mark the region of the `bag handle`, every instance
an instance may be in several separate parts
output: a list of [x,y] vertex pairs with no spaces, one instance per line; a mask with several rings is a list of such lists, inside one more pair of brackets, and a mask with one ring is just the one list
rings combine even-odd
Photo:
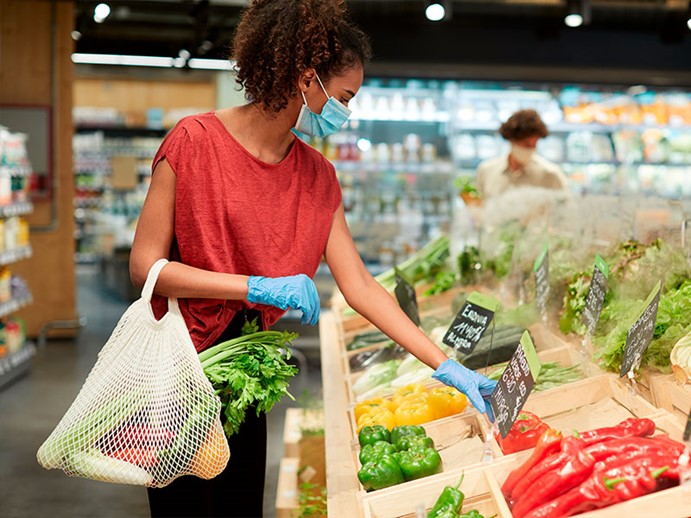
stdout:
[[[151,311],[151,300],[153,293],[153,291],[159,275],[163,267],[167,265],[169,261],[165,258],[161,258],[152,265],[147,276],[147,278],[141,293],[141,298],[145,300],[150,311]],[[177,299],[168,297],[168,311],[175,312],[179,311],[178,307]]]
[[154,288],[161,270],[164,266],[168,264],[168,259],[163,258],[156,261],[151,267],[141,293],[141,298],[145,299],[148,302],[150,302],[152,297]]

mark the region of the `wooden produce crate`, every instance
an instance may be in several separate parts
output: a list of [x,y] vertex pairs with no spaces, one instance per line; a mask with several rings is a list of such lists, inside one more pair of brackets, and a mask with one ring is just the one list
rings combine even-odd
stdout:
[[308,410],[300,408],[288,408],[285,413],[283,439],[284,450],[283,457],[300,457],[300,442],[303,437],[302,429],[315,429],[319,428],[323,429],[324,425],[323,412],[320,410]]
[[[501,486],[510,472],[522,464],[533,450],[528,450],[507,456],[500,456],[490,463],[468,468],[446,471],[440,474],[389,488],[365,494],[362,498],[363,515],[367,518],[415,518],[420,510],[428,511],[446,485],[456,485],[462,472],[466,474],[460,488],[465,496],[462,513],[475,508],[485,516],[496,515],[501,518],[511,518],[511,512],[501,492]],[[621,504],[577,516],[587,518],[620,518],[624,516],[663,516],[667,518],[678,518],[687,517],[691,508],[691,494],[680,487],[676,487]],[[668,412],[662,411],[651,417],[656,423],[659,432],[665,432],[673,439],[681,441],[683,430],[682,422]]]
[[[642,517],[652,516],[670,518],[685,518],[689,516],[691,511],[691,492],[679,486],[668,489],[595,511],[575,515],[584,518],[603,518]],[[501,494],[500,488],[512,470],[521,465],[531,450],[502,458],[485,469],[493,501],[501,500],[504,505],[496,504],[499,510],[498,516],[502,518],[511,518],[511,514]],[[655,415],[647,416],[656,423],[658,432],[664,432],[673,439],[681,442],[684,429],[682,422],[673,415],[665,411],[660,411]],[[617,423],[608,422],[612,425]]]
[[613,374],[602,374],[543,392],[532,393],[525,404],[524,409],[534,413],[554,428],[565,433],[570,433],[574,430],[582,431],[605,426],[611,426],[631,417],[649,417],[659,414],[660,410],[647,401],[639,394],[632,394],[628,386]]
[[[485,447],[485,442],[490,429],[483,418],[473,409],[469,414],[465,413],[430,422],[422,425],[428,436],[434,440],[436,449],[442,458],[443,466],[443,473],[481,466]],[[361,466],[358,457],[360,450],[359,442],[355,439],[351,442],[353,466],[352,474],[357,478],[357,472]],[[399,492],[407,487],[414,487],[418,481],[412,481],[376,491],[379,494],[390,492]],[[494,441],[487,443],[492,449],[492,456],[497,457],[503,455]],[[359,496],[363,497],[368,493],[360,486]]]
[[466,512],[472,509],[476,509],[484,516],[496,516],[510,517],[510,511],[501,493],[496,481],[493,477],[489,477],[487,468],[481,466],[474,469],[448,471],[432,477],[428,477],[383,490],[371,492],[362,498],[363,517],[368,518],[415,518],[419,510],[429,510],[434,504],[446,485],[455,486],[463,473],[464,478],[460,488],[465,496],[462,511]]
[[280,462],[275,507],[276,505],[276,518],[292,518],[293,514],[299,507],[298,473],[299,467],[299,458],[289,457],[283,457]]
[[[563,346],[561,347],[548,349],[538,352],[538,358],[544,363],[553,362],[557,362],[564,367],[569,367],[575,365],[580,365],[584,378],[588,377],[587,373],[597,371],[599,375],[603,374],[595,365],[585,361],[581,355],[570,346]],[[363,373],[357,373],[348,375],[348,370],[345,375],[349,406],[348,409],[348,415],[353,435],[355,435],[356,425],[354,414],[354,409],[357,399],[352,389],[352,385]],[[499,369],[503,369],[506,363],[489,366],[487,369],[479,369],[478,372],[488,375]],[[443,385],[439,382],[430,378],[429,380],[423,383],[428,389]],[[468,408],[472,411],[472,406]]]
[[648,373],[644,376],[644,380],[649,384],[651,392],[655,405],[672,413],[685,422],[691,411],[691,384],[679,384],[672,374],[667,375],[656,373]]

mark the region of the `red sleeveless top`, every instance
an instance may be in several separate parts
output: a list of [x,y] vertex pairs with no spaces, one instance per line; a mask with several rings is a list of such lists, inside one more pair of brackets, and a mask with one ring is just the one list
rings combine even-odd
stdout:
[[[213,112],[184,117],[167,135],[154,158],[152,169],[165,157],[176,175],[176,190],[174,236],[169,259],[210,271],[273,277],[303,274],[313,277],[324,254],[334,213],[341,202],[341,193],[334,167],[317,151],[296,137],[287,156],[278,164],[269,164],[257,159],[238,143]],[[224,330],[239,309],[255,307],[261,311],[264,328],[271,327],[285,312],[273,306],[251,304],[246,301],[203,299],[179,299],[179,305],[196,348],[199,352],[211,345]],[[166,300],[156,296],[153,302],[156,316],[165,314]]]

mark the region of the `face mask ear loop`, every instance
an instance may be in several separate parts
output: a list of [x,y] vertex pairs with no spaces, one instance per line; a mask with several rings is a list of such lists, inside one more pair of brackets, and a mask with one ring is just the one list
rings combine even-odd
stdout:
[[317,79],[319,83],[327,98],[328,99],[329,99],[329,95],[319,77],[318,74],[317,75],[315,71],[315,76]]
[[308,107],[309,110],[309,107],[306,100],[306,97],[303,91],[301,89],[300,92],[303,98],[303,101],[305,105],[306,106]]

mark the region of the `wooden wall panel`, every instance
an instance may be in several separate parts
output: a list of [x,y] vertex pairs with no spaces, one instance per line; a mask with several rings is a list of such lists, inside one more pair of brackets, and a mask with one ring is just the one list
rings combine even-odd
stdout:
[[74,84],[74,100],[75,106],[104,107],[114,108],[124,114],[128,114],[132,125],[144,124],[144,118],[148,108],[161,108],[166,112],[177,109],[196,108],[200,111],[213,110],[216,106],[216,85],[213,79],[200,81],[150,80],[124,79],[103,77],[99,78],[86,78],[76,77]]
[[12,271],[26,279],[34,297],[34,303],[19,313],[26,320],[28,336],[35,337],[44,325],[54,321],[73,320],[77,318],[74,260],[74,246],[72,150],[72,98],[73,66],[70,57],[74,45],[70,35],[73,26],[74,8],[73,2],[66,0],[55,2],[48,0],[0,0],[0,104],[51,105],[53,114],[54,208],[51,200],[35,200],[35,212],[28,218],[33,228],[30,237],[34,253],[32,258],[11,266]]

